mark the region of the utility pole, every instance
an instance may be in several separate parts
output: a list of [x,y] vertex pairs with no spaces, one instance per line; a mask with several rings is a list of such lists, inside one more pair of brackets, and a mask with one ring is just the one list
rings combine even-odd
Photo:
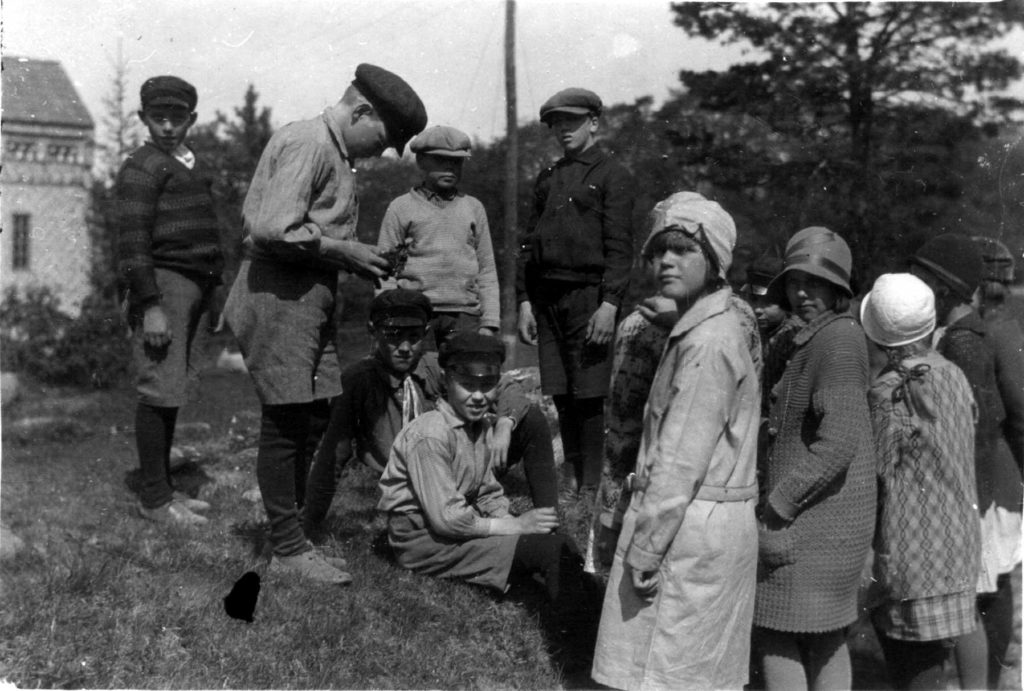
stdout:
[[517,306],[515,286],[519,236],[517,207],[518,187],[518,137],[515,60],[515,0],[506,0],[505,11],[505,35],[504,58],[506,109],[506,132],[507,152],[505,166],[504,211],[504,247],[501,271],[502,280],[501,305],[503,327],[502,331],[507,350],[507,361],[518,367],[516,356],[517,334]]

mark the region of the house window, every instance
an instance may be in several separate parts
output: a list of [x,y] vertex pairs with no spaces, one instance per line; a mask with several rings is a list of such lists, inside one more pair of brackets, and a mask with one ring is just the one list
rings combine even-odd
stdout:
[[29,269],[30,253],[29,235],[31,218],[29,214],[14,214],[13,219],[12,256],[12,269],[17,270],[25,270]]

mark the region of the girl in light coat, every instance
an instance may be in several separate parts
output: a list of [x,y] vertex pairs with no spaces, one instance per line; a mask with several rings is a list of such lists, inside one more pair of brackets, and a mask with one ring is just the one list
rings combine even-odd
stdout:
[[736,233],[732,218],[717,204],[693,193],[682,191],[656,205],[645,255],[653,260],[662,295],[675,299],[680,317],[669,336],[646,406],[641,448],[622,512],[622,525],[604,601],[592,675],[598,683],[625,689],[741,688],[747,681],[757,555],[755,458],[760,396],[758,378],[740,321],[730,306],[731,291],[724,278],[731,262]]

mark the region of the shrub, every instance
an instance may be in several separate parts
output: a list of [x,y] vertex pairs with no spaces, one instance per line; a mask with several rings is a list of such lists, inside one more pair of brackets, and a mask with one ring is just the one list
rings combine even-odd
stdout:
[[0,364],[3,370],[23,373],[45,384],[108,388],[122,381],[128,370],[130,358],[130,346],[120,312],[107,302],[91,298],[84,302],[79,317],[73,318],[60,310],[59,300],[48,287],[32,287],[21,293],[15,288],[8,288],[0,305]]

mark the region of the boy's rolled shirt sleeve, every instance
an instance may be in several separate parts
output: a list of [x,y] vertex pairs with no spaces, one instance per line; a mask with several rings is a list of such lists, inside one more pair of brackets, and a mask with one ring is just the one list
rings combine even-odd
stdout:
[[247,196],[243,211],[246,229],[252,241],[262,249],[287,261],[319,261],[321,256],[320,248],[323,230],[309,218],[308,212],[316,182],[331,172],[318,146],[313,142],[295,139],[287,142],[277,152],[267,152],[268,159],[260,162],[256,176],[259,194]]
[[[409,450],[408,456],[401,464],[407,468],[410,486],[432,530],[445,537],[458,539],[487,536],[490,532],[490,519],[482,516],[458,489],[456,480],[446,459],[453,453],[440,439],[424,438],[415,443]],[[401,455],[403,451],[397,444],[393,449],[392,454]]]

